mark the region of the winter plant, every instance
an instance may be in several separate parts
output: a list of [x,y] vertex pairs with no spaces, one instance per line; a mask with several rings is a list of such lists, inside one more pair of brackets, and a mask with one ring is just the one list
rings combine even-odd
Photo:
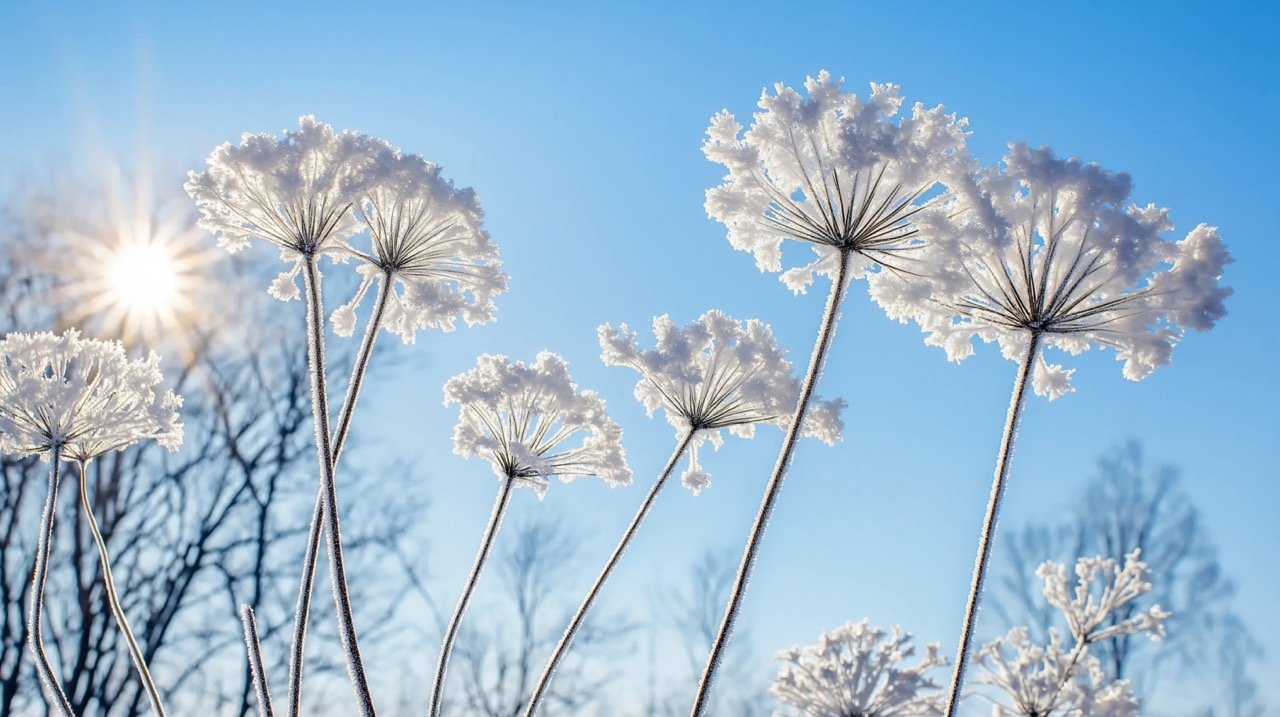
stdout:
[[[691,458],[681,480],[695,496],[711,484],[708,475],[697,461],[697,449],[708,440],[717,448],[723,443],[722,430],[750,439],[759,423],[785,424],[799,398],[800,384],[769,326],[757,320],[740,321],[712,309],[685,327],[677,327],[667,314],[653,318],[656,347],[650,350],[640,349],[635,333],[624,323],[618,329],[606,324],[597,330],[606,365],[631,367],[642,375],[634,391],[650,416],[660,408],[676,432],[676,446],[606,563],[569,623],[527,704],[524,715],[534,716],[559,664],[597,596],[655,502],[660,491],[687,451]],[[804,426],[804,433],[831,444],[838,440],[843,426],[839,417],[845,402],[816,400]]]
[[131,658],[157,716],[165,715],[160,696],[124,612],[113,578],[107,544],[99,529],[87,487],[88,466],[93,459],[149,438],[174,451],[182,443],[182,426],[177,417],[181,399],[161,386],[163,379],[156,353],[140,360],[129,360],[121,343],[82,338],[73,328],[60,335],[49,333],[12,333],[0,340],[0,453],[36,454],[50,463],[49,486],[42,516],[27,617],[29,647],[49,706],[64,717],[75,717],[72,707],[48,658],[44,644],[42,606],[50,556],[62,460],[77,463],[81,503],[88,526],[96,542],[104,586],[112,614],[127,643]]
[[850,623],[822,635],[816,645],[792,647],[777,654],[783,664],[769,692],[794,710],[775,713],[783,717],[900,717],[939,714],[943,697],[938,686],[927,674],[947,663],[936,643],[929,645],[923,658],[916,665],[904,666],[903,662],[915,654],[910,635],[895,627],[890,635],[865,621]]
[[433,682],[430,717],[440,715],[447,668],[461,622],[476,587],[515,488],[530,488],[542,499],[554,476],[567,483],[578,477],[596,476],[612,487],[627,485],[633,480],[621,442],[621,428],[606,415],[604,402],[592,391],[579,391],[569,376],[566,361],[552,352],[542,351],[531,365],[493,354],[480,356],[474,368],[449,380],[444,387],[444,405],[458,404],[461,412],[453,436],[455,454],[465,457],[478,457],[489,461],[501,485],[470,574],[444,635]]
[[1172,228],[1166,209],[1131,204],[1129,175],[1108,173],[1095,165],[1057,158],[1048,148],[1034,149],[1015,143],[1000,168],[984,171],[966,196],[971,205],[958,214],[965,229],[957,241],[933,243],[920,253],[920,278],[880,274],[872,279],[872,294],[894,318],[917,321],[928,335],[927,343],[944,347],[950,359],[959,362],[973,353],[972,338],[998,343],[1004,356],[1019,363],[982,530],[946,714],[954,715],[987,569],[991,546],[1028,382],[1038,394],[1054,399],[1070,391],[1071,370],[1045,362],[1043,348],[1056,348],[1075,355],[1096,346],[1115,349],[1126,379],[1139,380],[1170,360],[1172,349],[1187,328],[1206,331],[1226,313],[1222,302],[1232,292],[1219,284],[1228,256],[1215,229],[1201,224],[1177,242],[1162,236]]
[[1078,559],[1074,569],[1075,583],[1073,588],[1064,565],[1050,561],[1041,565],[1036,574],[1043,580],[1045,600],[1061,613],[1073,642],[1069,649],[1056,629],[1050,629],[1048,645],[1040,646],[1029,639],[1027,628],[1018,628],[982,647],[979,655],[983,671],[980,681],[998,688],[1006,701],[993,700],[997,715],[1052,716],[1133,717],[1139,714],[1139,703],[1133,695],[1128,680],[1108,680],[1096,657],[1089,653],[1089,646],[1124,635],[1145,634],[1155,641],[1164,636],[1164,624],[1171,614],[1156,605],[1138,613],[1120,609],[1152,589],[1148,569],[1137,550],[1127,555],[1123,564],[1113,559],[1098,557]]
[[882,273],[916,274],[916,255],[930,242],[949,239],[950,193],[938,191],[962,178],[971,165],[966,149],[965,120],[947,114],[941,105],[928,110],[919,104],[901,114],[903,100],[896,85],[873,84],[868,99],[842,91],[842,82],[823,72],[806,80],[807,97],[781,84],[761,95],[752,127],[742,134],[740,123],[726,110],[713,117],[703,149],[709,160],[726,166],[725,183],[707,192],[706,207],[709,216],[725,224],[732,247],[752,253],[761,271],[780,271],[783,241],[789,239],[807,243],[816,255],[811,263],[782,272],[781,280],[796,293],[804,292],[818,274],[832,281],[816,342],[784,441],[747,542],[722,623],[701,679],[692,713],[697,717],[705,711],[712,681],[743,597],[764,531],[783,482],[835,329],[842,300],[850,280]]

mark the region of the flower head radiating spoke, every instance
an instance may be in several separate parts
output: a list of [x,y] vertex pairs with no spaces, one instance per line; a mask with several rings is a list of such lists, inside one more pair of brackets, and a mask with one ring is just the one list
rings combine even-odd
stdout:
[[[660,407],[679,435],[692,430],[690,466],[683,476],[685,486],[696,494],[710,483],[707,474],[698,467],[696,448],[708,439],[718,448],[722,442],[721,429],[745,438],[753,437],[758,422],[785,426],[794,412],[800,393],[800,383],[768,326],[757,320],[739,321],[713,309],[685,327],[677,327],[666,314],[652,320],[657,346],[650,350],[639,349],[635,333],[624,324],[617,329],[605,324],[598,331],[605,364],[629,366],[643,375],[634,392],[651,416]],[[831,401],[815,400],[806,419],[804,433],[832,444],[840,437],[843,425],[839,416],[846,403],[839,399]]]
[[480,356],[474,369],[449,380],[444,387],[445,405],[459,404],[462,410],[454,432],[454,451],[459,455],[489,459],[498,477],[535,490],[541,498],[554,475],[567,482],[579,476],[597,476],[613,487],[629,484],[632,477],[621,442],[621,428],[606,415],[604,402],[592,391],[580,392],[570,379],[564,359],[553,353],[543,350],[532,365],[493,355]]

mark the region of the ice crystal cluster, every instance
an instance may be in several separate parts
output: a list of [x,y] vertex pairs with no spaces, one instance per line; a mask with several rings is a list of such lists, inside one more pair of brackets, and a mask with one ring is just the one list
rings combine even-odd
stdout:
[[145,359],[129,360],[121,343],[82,338],[76,330],[69,330],[60,336],[49,332],[9,334],[0,340],[0,451],[11,453],[38,453],[48,456],[53,449],[68,459],[86,461],[110,451],[122,449],[149,437],[172,451],[179,447],[183,434],[178,412],[182,400],[171,391],[163,389],[158,355],[152,353]]
[[807,97],[779,83],[760,97],[752,126],[745,133],[734,115],[724,110],[713,118],[702,149],[709,160],[727,167],[723,185],[707,190],[705,207],[709,216],[727,225],[731,246],[751,253],[761,271],[781,270],[783,238],[809,243],[817,256],[811,263],[785,271],[780,279],[795,292],[804,292],[816,273],[834,277],[841,252],[853,252],[850,276],[859,279],[878,265],[913,271],[914,255],[929,236],[929,225],[946,217],[929,194],[937,184],[971,171],[966,148],[965,120],[946,113],[941,105],[928,110],[918,103],[902,113],[903,99],[896,84],[873,84],[867,99],[842,91],[843,82],[825,71],[804,81]]
[[498,477],[535,490],[541,498],[554,475],[566,482],[581,476],[597,476],[613,487],[629,484],[632,478],[621,442],[621,428],[605,414],[605,403],[592,391],[579,391],[569,376],[564,358],[545,350],[529,365],[498,355],[482,355],[474,368],[449,380],[444,387],[444,405],[458,404],[462,410],[453,435],[455,453],[465,457],[479,457],[490,461]]
[[816,645],[793,647],[777,655],[784,662],[770,692],[795,710],[778,714],[808,717],[899,717],[940,714],[942,697],[937,685],[926,674],[948,662],[938,654],[938,644],[929,645],[923,658],[914,666],[904,666],[902,662],[915,654],[910,635],[895,627],[890,634],[864,620],[823,634]]
[[1089,645],[1122,635],[1145,634],[1158,641],[1164,634],[1164,623],[1171,615],[1156,605],[1121,619],[1115,617],[1123,607],[1151,590],[1148,566],[1140,560],[1139,550],[1127,555],[1123,564],[1111,558],[1091,557],[1078,559],[1074,571],[1075,579],[1073,587],[1064,565],[1050,561],[1041,565],[1036,574],[1043,580],[1046,601],[1061,612],[1075,645],[1068,647],[1056,629],[1050,629],[1048,644],[1043,647],[1030,639],[1027,628],[1018,628],[984,646],[979,654],[983,671],[981,681],[1002,691],[1004,700],[995,700],[997,715],[1023,715],[1030,717],[1136,717],[1140,706],[1127,680],[1109,680],[1095,657],[1088,652]]
[[[678,434],[693,430],[689,467],[683,475],[683,484],[695,494],[710,484],[709,475],[701,469],[697,457],[698,446],[709,440],[717,449],[722,443],[722,428],[739,437],[753,438],[757,423],[770,423],[784,427],[795,412],[801,386],[769,326],[758,320],[739,321],[717,310],[710,310],[688,325],[680,328],[665,314],[652,319],[656,345],[653,349],[640,349],[635,332],[623,323],[616,329],[607,324],[598,328],[603,363],[612,366],[627,366],[642,374],[634,393],[651,417],[659,407]],[[845,401],[812,399],[803,432],[830,445],[840,438],[843,426],[840,416]]]
[[[1178,242],[1163,237],[1172,228],[1167,209],[1130,202],[1131,178],[1077,160],[1057,158],[1050,149],[1013,144],[1000,167],[983,171],[965,207],[954,211],[962,227],[956,241],[932,243],[918,254],[917,276],[903,277],[882,273],[872,279],[872,295],[893,318],[916,320],[927,334],[927,343],[943,347],[951,360],[960,361],[973,353],[973,338],[998,343],[1004,356],[1016,362],[1022,358],[1034,333],[1046,345],[1075,355],[1095,346],[1115,349],[1127,379],[1139,380],[1170,360],[1172,349],[1187,328],[1206,331],[1225,314],[1223,302],[1232,291],[1219,283],[1229,257],[1215,228],[1200,224]],[[1072,371],[1039,358],[1032,379],[1036,393],[1053,399],[1069,391]]]

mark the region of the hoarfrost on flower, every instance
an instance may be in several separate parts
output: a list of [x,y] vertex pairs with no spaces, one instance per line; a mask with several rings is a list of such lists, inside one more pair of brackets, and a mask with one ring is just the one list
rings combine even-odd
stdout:
[[1058,631],[1050,629],[1048,646],[1038,645],[1030,639],[1026,628],[1015,628],[1006,635],[983,646],[979,656],[982,669],[981,682],[997,687],[1004,695],[995,701],[993,714],[999,717],[1018,715],[1030,717],[1137,717],[1140,707],[1128,680],[1108,680],[1098,660],[1080,645],[1073,649],[1065,649]]
[[53,449],[71,460],[86,461],[110,451],[122,449],[142,439],[152,438],[170,450],[176,450],[183,438],[178,411],[182,400],[171,391],[161,389],[162,379],[158,355],[152,353],[145,359],[129,360],[121,343],[81,338],[77,331],[69,330],[60,336],[49,332],[9,334],[0,340],[0,451],[12,453],[41,453],[47,457]]
[[459,317],[470,326],[494,320],[494,297],[507,289],[507,276],[502,273],[496,247],[483,227],[483,215],[473,189],[458,189],[440,175],[439,167],[416,155],[406,155],[383,142],[371,181],[356,205],[356,211],[367,228],[372,244],[370,254],[356,250],[363,279],[354,299],[334,312],[332,319],[336,334],[349,336],[355,328],[355,308],[362,301],[372,283],[380,278],[388,295],[382,326],[411,344],[419,327],[451,331]]
[[929,644],[923,658],[914,666],[902,666],[903,661],[915,654],[910,635],[895,627],[890,635],[862,620],[823,634],[816,645],[793,647],[778,654],[777,658],[784,662],[769,692],[796,710],[777,714],[810,717],[904,717],[910,715],[936,715],[940,713],[942,696],[936,683],[926,676],[930,671],[947,664],[947,660],[938,654],[938,644]]
[[966,148],[965,121],[939,106],[929,109],[918,103],[902,114],[903,99],[896,84],[873,84],[866,100],[842,90],[843,82],[824,71],[805,80],[806,97],[779,82],[772,93],[763,91],[750,129],[744,133],[735,116],[724,110],[713,118],[702,149],[709,160],[726,166],[724,184],[707,191],[705,207],[708,215],[726,225],[732,247],[752,253],[761,271],[780,271],[784,238],[808,243],[817,256],[812,263],[783,272],[781,280],[796,293],[804,292],[817,273],[834,278],[842,252],[853,252],[850,277],[861,278],[878,265],[913,272],[914,255],[933,232],[946,229],[945,203],[929,197],[936,184],[972,172]]
[[[530,365],[498,355],[484,355],[478,358],[476,367],[449,380],[444,387],[444,405],[458,404],[462,409],[453,436],[455,453],[465,457],[480,457],[490,461],[498,477],[535,490],[542,498],[553,475],[566,482],[581,476],[597,476],[614,487],[629,484],[632,478],[621,442],[621,428],[605,414],[605,403],[592,391],[580,391],[570,378],[564,358],[543,350]],[[581,443],[572,448],[580,434]]]
[[291,300],[299,296],[296,279],[304,260],[324,255],[335,261],[347,261],[351,252],[344,240],[359,230],[359,224],[350,209],[368,181],[382,143],[367,136],[351,132],[338,133],[311,115],[300,117],[298,131],[285,131],[282,139],[269,134],[244,133],[238,147],[226,142],[210,154],[205,172],[190,172],[185,187],[201,211],[200,225],[218,236],[219,243],[232,252],[245,248],[255,236],[279,247],[281,259],[293,265],[271,283],[270,295],[282,300]]
[[1050,561],[1043,563],[1037,570],[1037,574],[1044,582],[1044,595],[1048,603],[1062,612],[1073,636],[1082,643],[1092,643],[1121,635],[1143,633],[1156,641],[1165,634],[1164,622],[1171,614],[1156,604],[1117,623],[1110,617],[1126,604],[1152,590],[1148,566],[1140,560],[1140,550],[1135,550],[1126,556],[1123,567],[1115,559],[1098,556],[1078,559],[1075,568],[1075,585],[1073,590],[1069,582],[1065,565]]
[[[679,436],[692,429],[690,466],[683,476],[684,485],[696,494],[711,483],[708,474],[699,467],[696,449],[708,440],[718,448],[722,442],[721,429],[741,437],[752,438],[759,422],[785,426],[795,412],[801,386],[769,326],[758,320],[737,321],[718,310],[710,310],[686,326],[678,327],[667,314],[653,318],[654,349],[640,349],[636,333],[623,323],[617,328],[605,324],[597,329],[605,365],[631,367],[642,375],[634,393],[651,417],[660,407]],[[803,433],[831,444],[839,439],[843,426],[840,414],[846,403],[840,399],[828,401],[813,399]]]
[[[872,295],[894,319],[916,321],[927,334],[926,343],[943,347],[953,362],[973,354],[973,338],[998,343],[1005,358],[1022,360],[1034,334],[1043,344],[1075,355],[1095,346],[1115,349],[1126,379],[1139,380],[1170,360],[1172,349],[1188,328],[1205,332],[1226,313],[1223,303],[1232,290],[1220,284],[1224,266],[1231,260],[1215,228],[1201,224],[1178,242],[1163,237],[1172,227],[1166,209],[1130,203],[1131,178],[1073,159],[1058,159],[1049,148],[1032,149],[1023,144],[1012,144],[1001,168],[987,169],[963,195],[964,207],[955,211],[961,239],[931,244],[918,254],[919,277],[903,277],[881,272],[871,280]],[[1032,378],[1036,393],[1054,398],[1070,391],[1070,371],[1039,360]]]

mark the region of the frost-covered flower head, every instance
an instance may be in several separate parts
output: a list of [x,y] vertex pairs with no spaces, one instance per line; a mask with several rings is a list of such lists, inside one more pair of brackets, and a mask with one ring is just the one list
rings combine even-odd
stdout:
[[1000,700],[993,699],[995,717],[1018,715],[1025,717],[1138,717],[1140,704],[1133,694],[1128,680],[1108,680],[1097,658],[1080,649],[1065,649],[1058,631],[1050,629],[1048,646],[1037,645],[1030,639],[1026,628],[1016,628],[1004,636],[984,645],[980,653],[980,663],[983,669],[980,681],[998,688],[1004,694]]
[[158,355],[152,352],[146,360],[129,360],[121,343],[81,338],[77,331],[69,330],[60,336],[47,332],[9,334],[0,340],[0,451],[14,453],[39,453],[47,456],[53,449],[71,460],[86,461],[107,452],[122,449],[142,439],[153,438],[170,450],[176,450],[183,438],[178,412],[182,400],[169,390],[162,390]]
[[[800,384],[769,326],[758,320],[738,321],[717,310],[710,310],[685,327],[677,327],[667,314],[653,318],[653,330],[657,340],[655,349],[643,350],[638,345],[635,333],[624,323],[617,329],[603,324],[598,330],[604,364],[628,366],[643,375],[634,392],[651,416],[660,407],[677,432],[694,431],[689,469],[683,475],[684,485],[696,494],[709,484],[709,477],[698,465],[696,449],[708,439],[718,448],[722,444],[721,428],[746,439],[753,436],[758,422],[784,426],[793,414],[799,399]],[[807,415],[803,433],[831,444],[839,439],[843,426],[840,414],[846,403],[839,399],[830,401],[814,400]]]
[[283,301],[299,297],[295,279],[305,259],[325,255],[342,262],[350,256],[343,240],[360,229],[350,208],[368,180],[370,167],[376,158],[380,143],[365,135],[336,131],[309,115],[300,118],[298,131],[285,131],[282,139],[269,134],[244,134],[238,147],[226,142],[210,154],[205,172],[190,172],[185,187],[201,211],[200,225],[218,236],[219,243],[231,252],[245,248],[255,236],[278,246],[283,260],[294,265],[271,284],[270,293]]
[[444,405],[459,404],[462,410],[453,435],[455,453],[465,457],[480,457],[491,461],[498,478],[533,488],[542,498],[553,475],[566,482],[581,476],[597,476],[613,487],[629,484],[633,475],[626,462],[619,426],[606,415],[604,402],[592,391],[580,392],[570,378],[564,358],[548,351],[541,351],[532,365],[495,355],[482,355],[474,368],[449,380],[444,387]]
[[502,272],[497,250],[483,226],[483,214],[472,188],[458,189],[440,175],[439,167],[416,155],[405,155],[383,142],[376,165],[377,180],[370,183],[355,207],[372,240],[371,253],[355,252],[363,262],[359,269],[364,278],[354,299],[333,313],[333,325],[338,335],[351,335],[355,324],[355,307],[361,302],[372,282],[380,276],[401,289],[382,288],[390,293],[383,321],[385,328],[412,344],[416,328],[437,328],[450,332],[459,316],[470,326],[494,320],[494,297],[506,290],[507,278]]
[[1044,595],[1048,603],[1062,612],[1073,636],[1081,643],[1093,643],[1119,635],[1143,633],[1157,641],[1165,634],[1164,622],[1171,615],[1157,604],[1116,623],[1110,617],[1123,606],[1152,590],[1148,566],[1140,560],[1140,550],[1135,550],[1126,556],[1123,567],[1114,559],[1098,556],[1078,559],[1075,568],[1075,587],[1070,587],[1065,565],[1051,561],[1044,562],[1037,570],[1037,574],[1044,582]]
[[[951,360],[960,361],[973,353],[972,338],[998,342],[1005,357],[1019,361],[1034,334],[1044,344],[1076,355],[1096,345],[1116,349],[1126,379],[1139,380],[1170,360],[1172,349],[1187,328],[1206,331],[1226,313],[1222,303],[1232,290],[1219,284],[1228,255],[1215,228],[1200,224],[1180,241],[1166,240],[1161,234],[1173,228],[1166,209],[1129,203],[1131,179],[1073,159],[1057,159],[1049,148],[1034,149],[1013,143],[1002,167],[982,173],[970,209],[961,213],[968,225],[963,240],[931,246],[921,258],[931,281],[911,283],[882,273],[872,281],[872,295],[895,318],[916,320],[928,335],[926,342],[943,347]],[[1071,390],[1070,371],[1040,359],[1033,375],[1035,392],[1053,399]],[[919,301],[922,291],[933,300]]]
[[868,99],[842,91],[843,82],[825,71],[804,81],[808,97],[779,83],[772,94],[762,92],[751,128],[741,135],[741,124],[726,110],[713,117],[703,149],[707,158],[727,167],[724,185],[708,190],[705,205],[709,216],[725,224],[732,247],[752,253],[761,271],[780,271],[783,239],[807,242],[818,256],[811,264],[784,272],[780,279],[795,292],[803,292],[817,273],[834,277],[841,252],[853,252],[850,276],[857,279],[879,265],[911,271],[912,255],[930,236],[930,225],[944,218],[923,208],[927,205],[939,210],[939,203],[926,201],[935,184],[971,170],[966,148],[965,120],[947,114],[941,105],[928,110],[918,103],[900,117],[903,100],[896,85],[872,83]]
[[886,640],[886,631],[871,626],[866,619],[859,623],[847,623],[842,627],[822,635],[816,645],[789,648],[776,656],[784,662],[770,691],[774,696],[798,710],[787,714],[809,717],[886,717],[940,714],[942,697],[937,685],[926,674],[948,662],[938,654],[938,644],[929,645],[922,660],[914,666],[901,666],[903,661],[914,654],[910,635],[895,627]]

